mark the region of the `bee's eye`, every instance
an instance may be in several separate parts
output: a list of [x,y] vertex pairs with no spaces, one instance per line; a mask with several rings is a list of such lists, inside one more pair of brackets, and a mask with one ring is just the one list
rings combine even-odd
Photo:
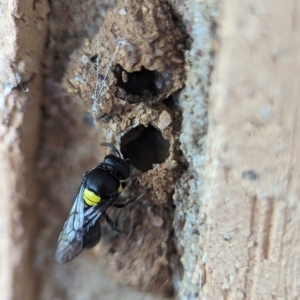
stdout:
[[86,188],[85,187],[83,195],[85,203],[89,206],[93,206],[97,204],[101,201],[101,197],[90,190]]

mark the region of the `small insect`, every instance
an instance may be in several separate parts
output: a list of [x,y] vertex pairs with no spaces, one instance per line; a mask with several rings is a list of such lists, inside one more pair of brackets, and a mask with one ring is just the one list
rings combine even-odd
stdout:
[[142,195],[139,195],[123,203],[115,203],[122,189],[122,185],[121,181],[128,179],[130,175],[130,166],[127,159],[122,159],[120,153],[113,144],[103,143],[102,146],[107,146],[113,149],[117,156],[113,154],[107,155],[102,162],[92,169],[85,173],[80,187],[68,217],[64,225],[58,238],[55,256],[57,261],[61,263],[70,261],[80,254],[84,248],[90,248],[94,246],[100,241],[101,235],[100,219],[104,217],[109,225],[117,232],[121,232],[107,214],[106,211],[111,205],[119,208],[123,208],[134,201]]

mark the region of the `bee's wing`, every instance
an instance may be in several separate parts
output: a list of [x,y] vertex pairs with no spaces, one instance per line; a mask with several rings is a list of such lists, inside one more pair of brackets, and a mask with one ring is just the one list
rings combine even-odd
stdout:
[[84,210],[84,202],[83,198],[84,184],[82,184],[74,202],[67,220],[64,225],[58,239],[56,252],[55,255],[57,261],[61,263],[70,261],[81,253],[85,246],[85,237],[99,220],[108,207],[112,205],[112,204],[116,199],[118,192],[112,193],[107,201],[103,202]]
[[80,254],[83,249],[83,237],[84,215],[84,202],[83,198],[84,184],[82,184],[76,197],[67,220],[66,221],[58,238],[56,251],[55,255],[58,262],[66,262],[71,260],[75,257]]

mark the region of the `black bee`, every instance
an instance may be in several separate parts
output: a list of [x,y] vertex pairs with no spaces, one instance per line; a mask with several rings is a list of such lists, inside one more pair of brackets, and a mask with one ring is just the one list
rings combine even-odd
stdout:
[[106,210],[111,206],[122,208],[135,201],[140,195],[129,200],[124,203],[115,203],[122,189],[121,181],[128,179],[130,175],[130,166],[127,159],[122,159],[119,151],[112,144],[104,143],[101,145],[110,147],[115,151],[118,156],[111,154],[107,155],[101,163],[91,170],[85,173],[79,190],[69,214],[67,221],[66,221],[58,238],[57,247],[55,255],[57,261],[61,263],[70,261],[80,254],[84,248],[90,248],[94,246],[99,242],[101,235],[100,219],[104,217],[109,225],[116,231],[121,232],[106,213]]

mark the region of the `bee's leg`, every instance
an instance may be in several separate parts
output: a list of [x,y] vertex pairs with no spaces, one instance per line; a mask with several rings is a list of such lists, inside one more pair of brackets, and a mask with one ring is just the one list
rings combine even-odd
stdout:
[[127,206],[132,203],[145,194],[145,192],[149,191],[151,189],[147,188],[145,191],[134,197],[130,199],[123,203],[114,203],[113,206],[119,208],[123,208]]
[[119,181],[127,186],[129,186],[133,184],[133,182],[137,180],[139,176],[139,174],[134,174],[136,175],[130,175],[127,179],[121,180]]
[[137,200],[137,197],[138,199],[141,195],[141,194],[137,196],[130,199],[123,203],[114,203],[113,206],[119,208],[123,208]]
[[120,233],[124,233],[124,232],[120,230],[111,218],[105,213],[104,212],[104,216],[109,226],[114,230]]
[[137,176],[131,177],[131,176],[126,179],[123,179],[119,181],[122,183],[129,183],[127,182],[131,183],[132,180],[137,178]]

